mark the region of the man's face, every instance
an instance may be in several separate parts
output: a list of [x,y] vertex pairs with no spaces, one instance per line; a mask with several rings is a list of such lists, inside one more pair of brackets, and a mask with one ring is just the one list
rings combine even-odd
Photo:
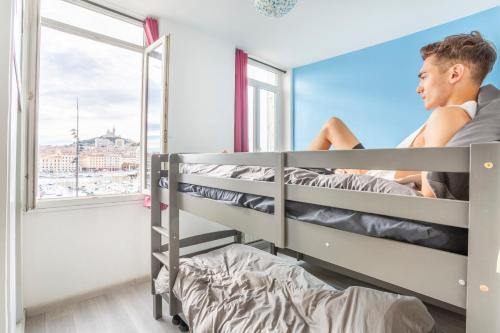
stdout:
[[437,64],[436,58],[433,54],[426,59],[419,73],[419,84],[417,87],[416,92],[420,95],[423,100],[425,109],[430,110],[445,104],[452,91],[453,86],[449,81],[449,74],[448,70],[444,71]]

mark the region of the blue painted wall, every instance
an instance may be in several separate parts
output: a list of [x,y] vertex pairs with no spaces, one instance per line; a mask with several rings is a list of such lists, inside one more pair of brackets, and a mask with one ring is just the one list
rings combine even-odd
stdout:
[[[393,147],[423,123],[429,115],[415,91],[418,81],[417,75],[422,63],[419,51],[423,45],[440,40],[449,35],[477,30],[495,44],[500,54],[500,5],[492,9],[387,42],[315,63],[293,69],[292,89],[293,121],[293,149],[298,150],[305,150],[325,121],[332,116],[340,117],[353,131],[366,148]],[[497,60],[495,67],[486,79],[484,83],[492,83],[500,88],[500,60]]]

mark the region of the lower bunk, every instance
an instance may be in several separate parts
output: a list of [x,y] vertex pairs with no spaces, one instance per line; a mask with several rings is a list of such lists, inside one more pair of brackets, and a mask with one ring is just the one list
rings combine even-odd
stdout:
[[[182,305],[182,312],[192,332],[436,332],[435,322],[422,302],[414,297],[395,294],[362,287],[350,287],[342,291],[336,289],[312,275],[296,263],[243,244],[234,244],[188,258],[181,258],[177,277],[171,289]],[[154,283],[154,292],[168,300],[169,284],[168,265],[164,265]]]

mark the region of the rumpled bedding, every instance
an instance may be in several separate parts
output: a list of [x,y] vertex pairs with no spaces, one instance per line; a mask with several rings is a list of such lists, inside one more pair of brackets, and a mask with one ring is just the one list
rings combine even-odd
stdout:
[[[285,211],[288,218],[369,236],[389,239],[466,255],[468,234],[466,229],[368,213],[338,208],[292,201],[285,201]],[[411,184],[405,185],[388,180],[367,175],[339,174],[333,174],[330,170],[324,169],[285,168],[284,179],[287,184],[303,185],[401,195],[418,196],[419,194]],[[267,197],[190,184],[179,183],[178,191],[196,196],[215,200],[231,205],[253,209],[266,213],[274,214],[274,199]],[[213,177],[233,178],[256,181],[274,181],[274,169],[267,167],[194,164],[180,164],[180,173],[195,174]],[[163,177],[158,184],[163,187],[167,187],[168,183],[167,177]]]
[[[288,167],[284,169],[284,180],[286,184],[304,185],[331,188],[372,192],[412,196],[420,196],[413,183],[405,185],[392,181],[367,175],[341,174],[334,174],[330,169],[308,169],[292,167]],[[256,181],[274,181],[274,169],[270,167],[229,165],[187,164],[180,164],[180,173],[196,174],[214,177],[232,178]]]
[[[183,312],[193,333],[224,332],[232,333],[247,332],[288,332],[301,333],[312,332],[359,333],[368,332],[372,333],[431,332],[434,328],[434,321],[421,301],[416,298],[389,293],[361,287],[350,287],[343,291],[336,290],[312,275],[296,264],[245,245],[236,244],[187,259],[182,259],[173,292],[182,303]],[[164,266],[156,280],[156,293],[165,293],[168,289],[168,272]]]

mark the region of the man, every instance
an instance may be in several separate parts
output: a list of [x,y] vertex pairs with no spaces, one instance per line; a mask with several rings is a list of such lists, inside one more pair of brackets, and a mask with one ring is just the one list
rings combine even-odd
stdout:
[[[477,108],[477,98],[482,81],[491,70],[496,60],[496,51],[492,44],[485,40],[478,31],[474,31],[469,34],[452,35],[439,42],[432,43],[421,48],[420,52],[424,62],[419,74],[419,84],[416,89],[423,101],[425,109],[432,111],[426,122],[418,129],[399,144],[397,148],[422,147],[444,147],[454,134],[475,116]],[[326,122],[315,139],[310,143],[309,150],[328,150],[331,146],[336,149],[359,149],[364,147],[350,130],[340,119],[333,117]],[[426,179],[426,172],[406,171],[358,170],[352,169],[336,171],[358,174],[366,174],[374,176],[403,182],[416,176],[421,179],[422,185],[421,191],[423,196],[430,197],[436,197]]]

